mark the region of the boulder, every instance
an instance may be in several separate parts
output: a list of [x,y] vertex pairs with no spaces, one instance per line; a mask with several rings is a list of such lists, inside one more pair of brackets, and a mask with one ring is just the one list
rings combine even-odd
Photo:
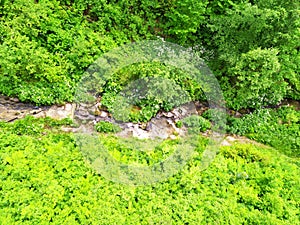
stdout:
[[68,103],[62,106],[53,106],[48,109],[45,113],[46,116],[55,119],[59,120],[68,118],[72,119],[74,118],[74,114],[76,106],[76,104]]

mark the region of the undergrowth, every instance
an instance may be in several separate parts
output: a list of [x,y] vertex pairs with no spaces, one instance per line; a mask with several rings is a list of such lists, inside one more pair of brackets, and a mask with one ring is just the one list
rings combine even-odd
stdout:
[[[237,143],[232,146],[222,147],[219,153],[209,167],[203,171],[199,170],[201,163],[201,155],[207,143],[206,139],[199,138],[200,147],[194,156],[180,172],[163,182],[145,186],[130,186],[122,185],[108,181],[91,169],[77,146],[72,134],[52,132],[49,128],[47,132],[35,124],[44,124],[44,120],[35,120],[27,118],[15,124],[0,123],[0,167],[1,171],[0,188],[0,221],[4,224],[115,224],[253,224],[299,224],[299,185],[300,180],[299,165],[295,159],[291,159],[272,149],[251,144],[241,144]],[[153,160],[162,159],[172,153],[171,149],[176,140],[166,141],[149,155],[140,152],[136,155],[132,146],[139,146],[139,142],[129,142],[105,134],[107,138],[102,139],[109,148],[110,154],[117,159],[127,163],[138,162],[143,165],[147,166],[147,157],[151,156]],[[12,126],[18,126],[19,132],[13,132]],[[28,127],[29,119],[32,126],[28,130],[21,127]]]

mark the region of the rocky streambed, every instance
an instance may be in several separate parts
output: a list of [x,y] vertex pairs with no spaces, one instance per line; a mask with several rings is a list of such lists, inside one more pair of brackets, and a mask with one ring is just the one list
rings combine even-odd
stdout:
[[[78,127],[62,127],[62,130],[66,132],[82,132],[91,133],[95,131],[94,125],[100,121],[105,121],[118,124],[123,130],[115,135],[123,137],[135,137],[143,139],[146,138],[160,138],[164,139],[169,138],[174,138],[177,136],[185,135],[187,131],[186,127],[179,128],[175,125],[177,121],[191,115],[200,115],[209,108],[207,104],[198,102],[191,102],[180,106],[168,112],[161,111],[147,123],[141,123],[121,122],[115,121],[112,115],[105,110],[101,110],[96,103],[94,104],[83,104],[67,103],[63,105],[45,106],[36,106],[32,104],[20,102],[17,98],[12,98],[0,95],[0,121],[12,122],[25,117],[27,114],[37,118],[43,118],[48,117],[59,120],[69,118],[75,121],[78,125]],[[300,101],[284,100],[280,105],[293,105],[296,109],[300,110]],[[223,144],[227,145],[238,137],[232,136],[227,138]],[[227,111],[230,114],[238,117],[242,115],[241,112]]]
[[63,131],[72,132],[87,132],[89,133],[94,132],[94,126],[97,122],[102,121],[117,123],[123,130],[116,135],[123,137],[127,137],[131,136],[139,138],[156,138],[156,137],[164,139],[169,138],[173,138],[177,135],[184,135],[186,131],[185,127],[179,128],[175,126],[176,122],[181,119],[188,116],[200,113],[208,108],[207,105],[197,102],[191,102],[176,108],[169,112],[160,112],[147,123],[141,123],[121,122],[115,121],[112,115],[105,110],[101,110],[96,104],[81,104],[67,103],[63,105],[45,106],[36,106],[32,104],[20,102],[17,98],[11,98],[4,96],[0,96],[0,120],[2,121],[11,122],[23,118],[28,115],[30,115],[36,118],[43,118],[48,117],[59,120],[67,118],[73,119],[80,126],[76,128],[72,127],[62,127]]
[[45,106],[36,106],[32,104],[20,102],[17,98],[11,98],[4,96],[0,96],[0,121],[12,122],[15,120],[23,118],[27,115],[33,116],[37,118],[52,117],[50,118],[61,120],[61,119],[70,118],[72,119],[74,117],[74,113],[76,108],[76,104],[68,103],[63,105]]
[[141,122],[137,123],[116,121],[111,114],[106,111],[99,108],[97,104],[93,105],[81,104],[77,105],[74,115],[74,119],[80,126],[78,129],[82,132],[93,132],[94,126],[97,122],[102,121],[110,122],[116,124],[121,127],[122,131],[117,133],[116,135],[122,137],[134,137],[142,139],[148,138],[152,139],[159,138],[163,139],[172,138],[185,135],[187,131],[185,127],[178,128],[176,125],[176,122],[182,119],[191,115],[198,115],[202,111],[208,109],[207,105],[197,102],[191,102],[175,108],[168,112],[161,111],[156,114],[150,121],[145,123]]

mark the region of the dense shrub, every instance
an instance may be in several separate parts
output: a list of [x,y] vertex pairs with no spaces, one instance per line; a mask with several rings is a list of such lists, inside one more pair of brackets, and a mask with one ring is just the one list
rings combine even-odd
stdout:
[[[228,90],[223,90],[227,100],[227,105],[231,108],[237,109],[244,108],[258,108],[264,105],[275,105],[283,99],[286,93],[287,85],[283,77],[279,75],[280,65],[279,61],[277,57],[278,51],[271,49],[257,49],[241,55],[241,57],[234,67],[229,70],[230,74],[224,79],[223,86]],[[224,85],[228,79],[228,86]],[[234,83],[233,87],[230,86]]]
[[[21,100],[34,102],[38,104],[50,104],[72,100],[75,87],[85,69],[98,57],[105,52],[121,44],[146,39],[152,39],[159,35],[164,38],[185,46],[194,47],[207,61],[219,80],[226,96],[227,106],[237,109],[253,107],[257,108],[261,105],[276,104],[282,99],[287,97],[299,100],[299,44],[299,5],[298,1],[292,1],[287,4],[281,1],[240,1],[220,0],[212,2],[191,0],[157,1],[136,0],[108,1],[104,0],[98,1],[81,0],[71,1],[33,1],[17,0],[12,4],[8,1],[1,1],[0,8],[0,92],[6,95],[18,96]],[[243,92],[246,86],[250,87],[254,90]],[[269,97],[274,90],[276,94],[274,98]],[[251,61],[255,66],[247,69]]]
[[[264,147],[247,144],[237,144],[222,148],[214,161],[207,170],[201,172],[201,155],[209,140],[199,137],[194,140],[196,149],[194,157],[179,173],[160,183],[154,185],[135,187],[117,184],[106,180],[89,167],[88,161],[78,147],[72,134],[61,133],[60,125],[73,125],[70,120],[57,121],[30,117],[11,123],[0,122],[0,221],[4,224],[199,224],[299,224],[300,192],[299,156],[300,142],[300,112],[289,108],[260,109],[239,119],[229,117],[228,132],[243,135],[276,148],[280,152]],[[77,84],[86,68],[97,58],[111,49],[125,43],[154,38],[158,35],[165,39],[196,49],[207,61],[219,80],[226,98],[227,106],[235,109],[246,108],[259,108],[266,105],[274,105],[284,98],[300,99],[299,50],[299,1],[264,0],[242,1],[220,0],[215,1],[183,0],[132,0],[98,0],[39,0],[0,0],[0,93],[38,104],[49,104],[71,101]],[[156,63],[144,63],[123,68],[111,77],[101,90],[103,106],[114,112],[123,98],[116,97],[120,92],[135,105],[125,117],[132,121],[147,121],[161,109],[167,110],[188,100],[205,99],[199,85],[180,71],[165,65]],[[166,140],[154,147],[155,141],[123,139],[100,133],[100,139],[114,158],[124,163],[147,166],[165,159],[173,153],[174,147],[181,139]],[[192,117],[182,122],[199,132],[211,127],[209,122],[201,117]],[[117,131],[112,124],[100,123],[95,127],[102,132]],[[141,99],[129,93],[135,80],[140,80],[141,85],[133,88],[143,94]],[[146,84],[153,78],[150,84],[162,91],[153,93]],[[211,110],[202,116],[210,120],[216,112]],[[158,76],[169,82],[159,82]],[[291,159],[279,152],[296,158]],[[98,151],[92,156],[97,157]]]
[[211,126],[210,122],[206,119],[200,116],[194,115],[187,117],[182,120],[183,124],[187,126],[190,133],[195,133],[204,132],[208,129],[212,127]]
[[[8,123],[0,123],[0,166],[1,172],[0,187],[0,221],[5,224],[121,224],[156,224],[160,223],[191,224],[299,224],[299,167],[295,162],[271,149],[248,144],[237,144],[233,146],[223,147],[209,168],[204,171],[199,170],[201,162],[201,154],[207,142],[202,138],[198,139],[199,146],[193,159],[186,165],[182,171],[164,182],[153,185],[137,187],[122,185],[108,181],[90,169],[76,145],[71,135],[67,134],[57,133],[21,135],[11,133]],[[127,143],[115,137],[110,137],[103,140],[114,157],[129,163],[139,163],[147,166],[147,158],[152,157],[150,164],[168,155],[168,146],[172,146],[172,141],[167,142],[160,148],[156,148],[152,155],[145,152],[134,153]]]
[[[172,33],[168,40],[174,40],[179,43],[183,40],[187,40],[183,43],[192,45],[201,52],[218,78],[225,94],[228,106],[236,109],[253,107],[258,109],[259,105],[277,104],[282,99],[288,97],[295,99],[299,99],[299,82],[300,78],[299,69],[299,46],[298,44],[300,39],[299,30],[299,2],[295,1],[290,1],[289,3],[278,1],[230,1],[222,0],[210,2],[188,0],[190,1],[174,1],[174,7],[170,12],[176,11],[172,16],[177,24],[168,23],[167,32]],[[270,84],[274,84],[279,90],[276,90],[276,97],[271,101],[262,101],[257,95],[262,93],[267,95],[271,92],[268,88]],[[239,86],[239,82],[254,89],[254,94],[250,91],[243,93]],[[246,68],[247,62],[258,62],[255,68]],[[250,83],[251,79],[258,80],[262,84],[258,86]],[[238,96],[241,92],[247,101]],[[259,102],[259,104],[253,105],[254,102]],[[243,78],[242,83],[238,78]],[[274,54],[277,50],[279,54]],[[265,99],[265,95],[260,97]],[[271,77],[275,78],[274,82]],[[258,54],[257,58],[254,54]],[[248,79],[249,82],[244,82]]]
[[[213,54],[210,64],[212,68],[221,81],[228,105],[236,109],[253,107],[258,108],[260,104],[267,105],[274,105],[287,96],[286,93],[296,99],[299,99],[298,91],[300,76],[298,67],[299,58],[296,53],[298,46],[292,39],[299,41],[299,30],[295,27],[299,26],[299,3],[293,2],[289,7],[284,3],[269,1],[256,1],[256,4],[236,4],[231,9],[227,9],[224,14],[212,16],[208,26],[211,30],[209,33],[213,36],[212,41],[204,43],[207,49],[211,50]],[[241,86],[243,86],[250,89],[243,93]],[[275,90],[275,97],[269,102],[271,95]],[[278,55],[275,49],[279,50]],[[257,101],[259,104],[253,105]]]
[[[175,107],[192,100],[204,100],[205,97],[200,85],[189,77],[186,73],[174,67],[159,63],[153,62],[151,63],[142,63],[136,64],[123,68],[106,81],[101,91],[102,97],[101,103],[116,115],[124,102],[127,101],[128,105],[135,106],[131,108],[128,117],[127,115],[128,120],[136,122],[141,121],[149,121],[161,109],[168,111]],[[124,98],[119,99],[120,95]],[[119,112],[125,114],[127,112]]]
[[13,134],[20,135],[24,135],[41,136],[39,135],[45,134],[49,131],[54,132],[52,133],[59,131],[59,128],[64,125],[72,126],[76,126],[75,125],[72,120],[67,118],[65,119],[59,120],[55,120],[49,117],[43,118],[35,118],[31,116],[27,116],[21,120],[17,120],[12,123],[8,124],[4,122],[0,121],[0,127],[4,130]]
[[104,52],[124,42],[124,38],[120,39],[115,36],[108,36],[104,34],[105,29],[96,28],[91,26],[84,18],[79,9],[60,6],[59,1],[43,1],[36,3],[33,1],[25,1],[19,0],[13,4],[7,3],[2,6],[3,14],[0,19],[0,32],[1,36],[0,47],[0,68],[0,92],[6,95],[13,96],[17,96],[23,101],[29,101],[39,104],[50,104],[73,100],[75,85],[80,79],[83,72],[92,62]]
[[257,110],[251,114],[243,116],[242,118],[234,118],[228,119],[229,123],[228,131],[236,134],[243,135],[255,140],[272,146],[290,156],[299,157],[300,155],[300,112],[288,107],[283,107],[277,110],[275,109],[263,109]]
[[118,125],[108,122],[104,121],[103,121],[98,122],[95,126],[95,127],[98,132],[109,133],[114,133],[122,130],[121,129]]

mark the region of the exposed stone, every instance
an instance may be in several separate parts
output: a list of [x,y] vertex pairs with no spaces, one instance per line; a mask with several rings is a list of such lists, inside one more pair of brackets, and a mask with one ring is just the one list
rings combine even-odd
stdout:
[[296,110],[300,110],[300,101],[288,99],[285,100],[284,99],[280,105],[281,106],[293,106]]
[[221,142],[221,146],[231,146],[231,143],[226,140],[224,140]]
[[64,132],[69,132],[67,133],[73,132],[78,128],[68,127],[63,126],[62,128],[61,126],[61,130]]
[[47,116],[56,119],[60,120],[65,118],[69,118],[73,119],[74,118],[75,104],[69,103],[64,104],[66,105],[59,106],[57,105],[49,107],[46,106],[38,107],[34,105],[20,102],[17,98],[11,98],[4,96],[0,96],[0,120],[6,121],[8,122],[23,118],[27,115],[31,115],[37,118],[43,118]]
[[99,116],[103,118],[110,116],[109,115],[109,113],[104,111],[100,111],[100,112]]
[[36,118],[45,118],[46,116],[46,112],[44,111],[42,111],[36,114],[31,115]]
[[38,114],[42,112],[42,109],[40,108],[38,109],[36,109],[29,111],[29,114],[34,115]]
[[15,98],[10,98],[10,101],[17,103],[19,102],[19,99]]
[[0,120],[6,121],[8,122],[19,118],[20,116],[21,115],[16,115],[16,112],[12,110],[10,110],[3,106],[0,106]]
[[[94,132],[94,125],[100,121],[106,121],[116,123],[113,117],[106,110],[102,108],[100,103],[82,104],[77,105],[70,103],[63,105],[56,105],[49,107],[44,106],[39,107],[29,104],[21,103],[15,99],[13,100],[9,98],[0,98],[0,120],[11,121],[24,117],[27,115],[31,115],[37,118],[42,118],[47,116],[58,120],[66,118],[74,119],[76,123],[80,126],[77,128],[61,127],[62,131],[69,132],[86,132],[90,133]],[[133,136],[141,139],[148,138],[152,139],[159,138],[164,139],[169,138],[173,139],[186,133],[186,127],[176,128],[175,122],[185,117],[193,114],[197,114],[196,108],[193,102],[175,108],[169,112],[162,112],[157,113],[156,117],[151,119],[148,123],[141,123],[119,122],[118,123],[123,130],[116,135],[126,137]]]
[[181,106],[175,108],[170,112],[174,115],[175,119],[181,119],[188,116],[195,114],[199,114],[198,113],[196,109],[195,104],[192,102],[188,103],[187,103]]
[[174,117],[174,114],[171,112],[163,112],[162,115],[168,118],[170,118]]
[[236,111],[234,115],[236,116],[234,117],[238,117],[238,118],[242,116],[242,114],[237,111]]
[[175,135],[170,135],[169,138],[174,140],[175,139],[178,137]]
[[76,105],[77,104],[66,103],[68,104],[66,104],[62,106],[52,106],[50,109],[46,111],[46,116],[55,119],[59,120],[67,118],[74,118],[74,113]]
[[146,130],[147,124],[148,123],[140,123],[139,125],[139,129],[140,128],[144,130]]

